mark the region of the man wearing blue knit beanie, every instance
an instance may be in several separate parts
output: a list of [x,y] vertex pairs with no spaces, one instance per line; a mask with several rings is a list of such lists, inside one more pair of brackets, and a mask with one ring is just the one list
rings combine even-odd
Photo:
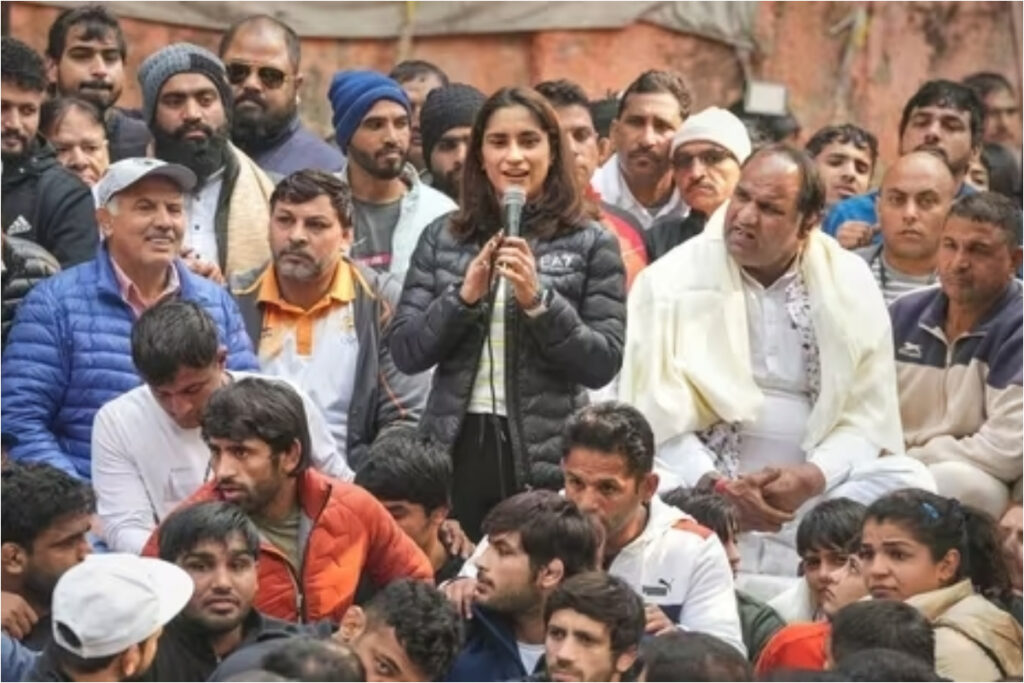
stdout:
[[352,188],[354,233],[350,257],[376,270],[390,272],[402,281],[420,234],[428,224],[458,207],[447,196],[423,184],[408,158],[411,136],[410,118],[411,108],[407,97],[397,82],[373,71],[352,70],[335,73],[328,91],[337,143],[349,159],[342,175]]

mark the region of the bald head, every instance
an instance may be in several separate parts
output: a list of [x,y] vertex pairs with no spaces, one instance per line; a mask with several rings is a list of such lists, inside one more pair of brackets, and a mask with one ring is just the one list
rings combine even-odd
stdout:
[[900,157],[886,172],[882,179],[881,188],[905,182],[908,177],[925,179],[933,185],[937,191],[943,194],[955,195],[956,189],[956,181],[946,162],[941,155],[928,151],[914,151]]
[[905,273],[912,267],[916,271],[929,271],[933,269],[943,223],[955,196],[957,183],[944,159],[935,153],[916,150],[901,157],[885,172],[878,198],[878,215],[886,256],[893,266],[903,265]]
[[241,34],[245,34],[249,40],[264,43],[279,43],[291,67],[291,71],[297,71],[299,66],[301,54],[300,40],[292,28],[273,17],[261,14],[247,17],[240,20],[228,28],[221,40],[219,48],[219,56],[227,62],[226,54]]

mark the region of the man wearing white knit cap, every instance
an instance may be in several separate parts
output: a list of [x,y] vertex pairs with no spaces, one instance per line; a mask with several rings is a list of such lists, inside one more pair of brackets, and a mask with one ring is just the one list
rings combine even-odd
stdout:
[[130,554],[106,554],[92,556],[63,574],[54,590],[52,601],[53,642],[42,653],[29,680],[120,681],[138,678],[145,674],[155,658],[158,640],[164,625],[176,616],[193,596],[194,584],[188,573],[172,563]]
[[730,198],[740,176],[740,167],[751,153],[751,144],[746,127],[735,115],[720,107],[710,107],[687,119],[675,135],[671,144],[671,157],[674,183],[684,201],[692,210],[686,217],[668,216],[657,219],[644,236],[648,256],[652,262],[693,236],[701,232],[710,215]]

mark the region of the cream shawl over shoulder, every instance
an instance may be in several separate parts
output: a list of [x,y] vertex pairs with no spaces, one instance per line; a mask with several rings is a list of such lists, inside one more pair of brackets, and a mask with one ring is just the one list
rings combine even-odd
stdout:
[[[658,444],[679,435],[700,430],[720,421],[754,421],[764,398],[753,378],[741,269],[729,255],[722,234],[726,205],[712,215],[703,233],[676,248],[639,274],[628,298],[627,337],[620,383],[620,398],[641,410],[651,423]],[[827,436],[838,431],[853,431],[879,447],[879,451],[902,454],[903,446],[890,320],[881,294],[865,262],[816,228],[808,239],[799,265],[810,295],[811,313],[821,357],[821,393],[809,416],[802,447],[809,452]]]

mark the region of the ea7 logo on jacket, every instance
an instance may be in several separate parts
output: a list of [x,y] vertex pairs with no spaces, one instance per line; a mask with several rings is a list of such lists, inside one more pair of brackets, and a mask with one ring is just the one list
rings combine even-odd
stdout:
[[32,231],[33,227],[30,222],[21,215],[19,215],[10,225],[6,231],[7,236],[18,236],[16,235],[27,233]]
[[538,271],[549,273],[559,273],[575,271],[583,268],[583,260],[580,254],[569,252],[551,252],[542,255],[538,260],[537,265]]
[[907,341],[897,350],[897,355],[913,359],[922,359],[922,353],[921,346]]

